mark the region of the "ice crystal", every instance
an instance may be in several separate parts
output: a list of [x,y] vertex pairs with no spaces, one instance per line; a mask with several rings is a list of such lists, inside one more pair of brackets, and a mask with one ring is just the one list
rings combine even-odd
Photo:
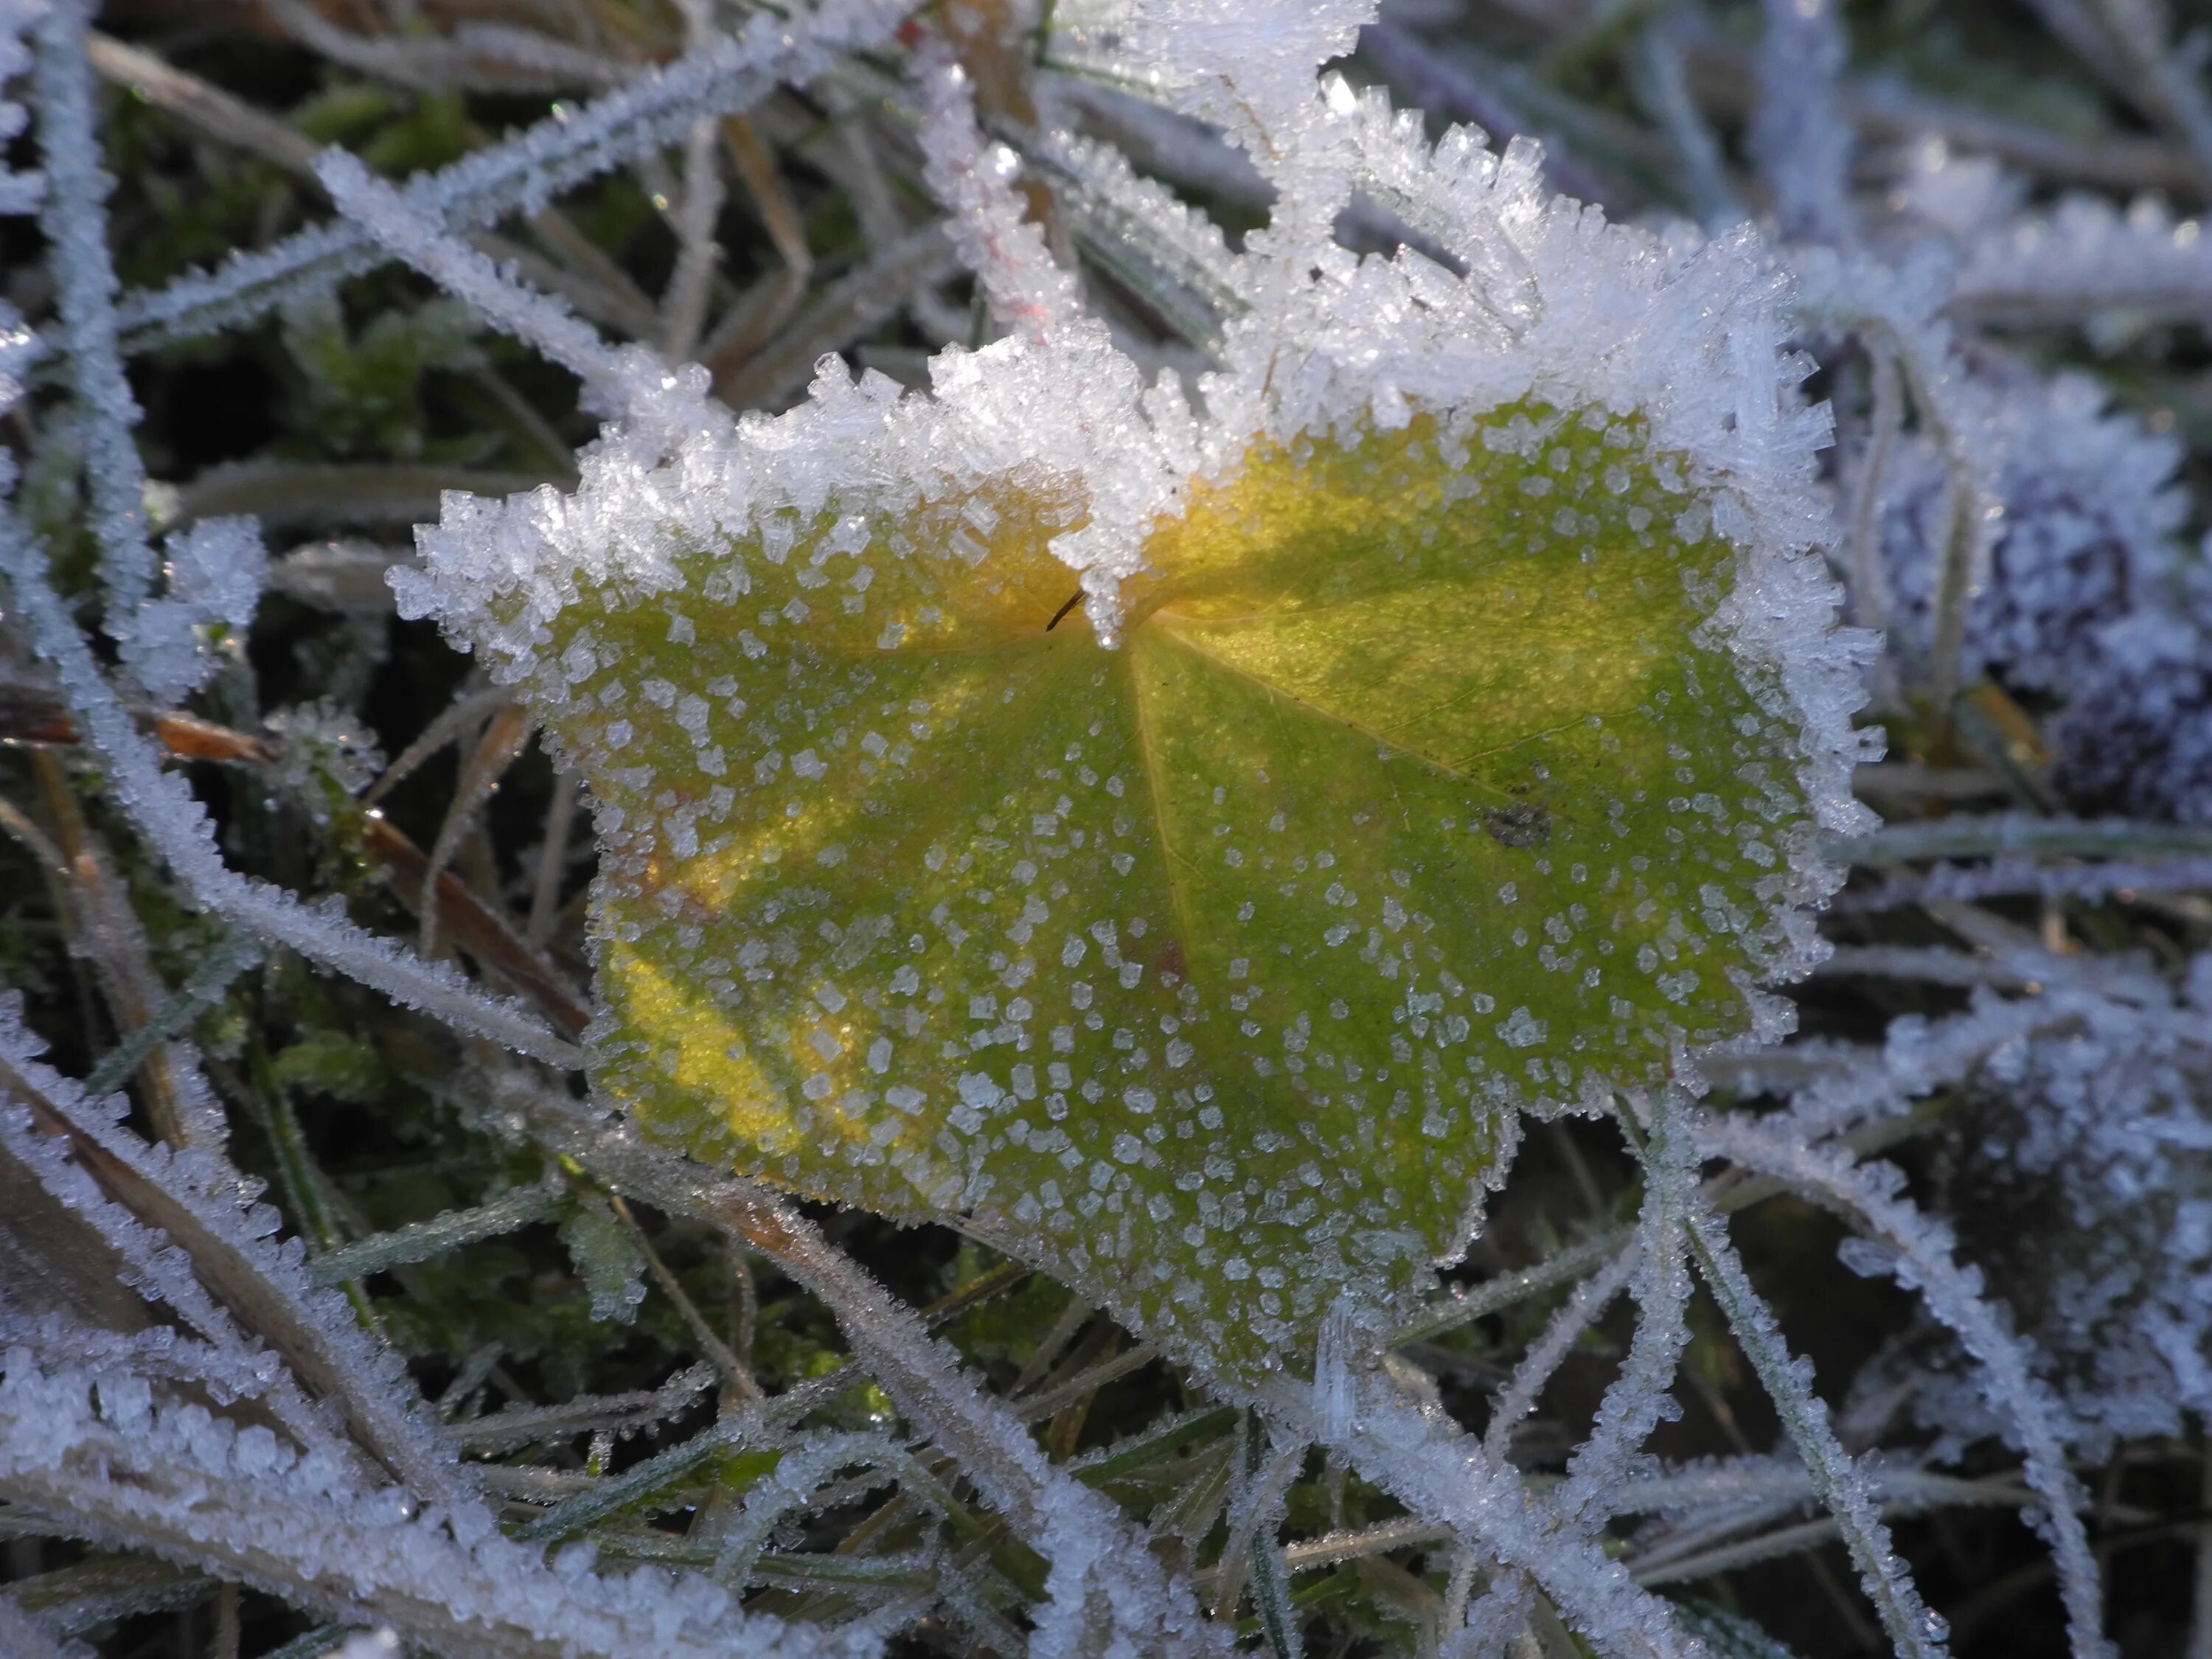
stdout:
[[313,703],[278,710],[269,716],[265,725],[280,746],[280,759],[272,781],[288,797],[301,804],[318,822],[328,822],[339,799],[360,795],[385,769],[374,734],[358,720],[326,703]]
[[156,699],[171,703],[203,684],[214,669],[221,646],[240,641],[258,601],[268,564],[258,522],[252,518],[217,518],[200,521],[167,538],[167,585],[162,597],[149,601],[139,611],[136,631],[141,681]]

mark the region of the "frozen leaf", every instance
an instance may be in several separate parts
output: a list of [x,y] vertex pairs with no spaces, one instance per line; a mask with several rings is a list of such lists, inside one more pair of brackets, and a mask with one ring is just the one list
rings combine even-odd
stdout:
[[1335,1284],[1400,1292],[1465,1237],[1475,1182],[1499,1170],[1518,1107],[1556,1108],[1666,1076],[1675,1045],[1723,1042],[1748,1029],[1743,988],[1778,948],[1779,844],[1805,817],[1781,727],[1705,620],[1731,579],[1732,552],[1685,508],[1637,422],[1516,406],[1255,452],[1232,482],[1203,487],[1145,546],[1153,574],[1126,586],[1121,648],[1103,650],[1047,538],[1083,509],[1066,486],[1019,477],[884,514],[846,501],[679,560],[681,608],[602,588],[562,612],[553,653],[577,671],[557,723],[599,799],[613,864],[601,892],[604,1083],[697,1156],[898,1215],[951,1212],[1109,1292],[1148,1328],[1229,1329],[1255,1355],[1301,1340]]
[[[1821,428],[1788,403],[1771,276],[1741,240],[1680,256],[1541,196],[1532,155],[1491,156],[1463,133],[1432,152],[1381,103],[1304,74],[1262,111],[1304,157],[1283,178],[1302,201],[1237,258],[1252,308],[1229,325],[1198,416],[1170,383],[1146,391],[1011,208],[1013,157],[975,141],[955,80],[936,82],[923,144],[1013,337],[937,360],[932,398],[825,372],[811,401],[782,419],[704,420],[647,454],[643,417],[585,458],[578,494],[449,503],[419,573],[395,577],[405,611],[436,614],[525,696],[594,793],[599,824],[598,1085],[699,1159],[902,1218],[943,1217],[1054,1272],[1149,1335],[1233,1371],[1305,1352],[1331,1306],[1371,1331],[1469,1237],[1525,1109],[1555,1111],[1668,1080],[1688,1055],[1779,1028],[1757,985],[1808,959],[1802,902],[1826,891],[1815,825],[1844,825],[1853,646],[1832,643],[1827,585],[1807,559],[1806,463]],[[1413,253],[1363,261],[1311,235],[1343,179],[1387,171],[1468,276]]]
[[391,1083],[376,1050],[366,1042],[335,1030],[313,1030],[272,1056],[272,1073],[276,1079],[285,1085],[356,1103],[372,1103],[382,1097]]
[[647,1264],[641,1248],[628,1230],[603,1206],[582,1200],[562,1222],[558,1232],[589,1294],[592,1319],[630,1323],[645,1296],[643,1276]]

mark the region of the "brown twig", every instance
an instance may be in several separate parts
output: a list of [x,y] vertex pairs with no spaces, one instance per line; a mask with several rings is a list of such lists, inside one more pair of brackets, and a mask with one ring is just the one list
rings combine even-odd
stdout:
[[[143,926],[97,837],[84,818],[71,781],[51,749],[40,748],[33,757],[59,851],[66,863],[76,930],[89,956],[118,1034],[126,1036],[149,1024],[170,995],[153,966]],[[194,1108],[187,1071],[195,1065],[188,1046],[168,1042],[153,1048],[138,1071],[145,1105],[159,1137],[179,1147],[221,1132]],[[204,1099],[204,1085],[196,1091]]]
[[[437,877],[438,907],[453,941],[485,967],[508,981],[568,1036],[580,1036],[590,1020],[589,1008],[565,979],[502,917],[458,877],[447,872]],[[370,818],[364,830],[361,849],[386,877],[395,896],[405,903],[420,894],[430,866],[426,854],[410,838],[380,815]]]

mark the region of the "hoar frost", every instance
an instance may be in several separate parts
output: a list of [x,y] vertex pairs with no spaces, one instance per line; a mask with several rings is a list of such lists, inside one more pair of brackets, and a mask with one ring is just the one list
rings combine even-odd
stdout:
[[[893,9],[760,15],[741,40],[699,41],[665,74],[402,191],[327,155],[317,168],[345,222],[297,265],[300,244],[112,304],[80,12],[50,21],[39,94],[67,358],[89,438],[109,634],[136,691],[172,703],[250,617],[266,567],[243,520],[149,539],[118,327],[250,313],[255,283],[304,270],[312,288],[376,242],[584,380],[586,407],[618,415],[580,485],[503,505],[456,501],[400,586],[483,652],[588,781],[599,813],[598,1080],[655,1134],[713,1164],[902,1217],[942,1217],[1044,1265],[1255,1416],[1227,1503],[1256,1578],[1281,1563],[1267,1545],[1305,1440],[1449,1528],[1463,1547],[1445,1601],[1462,1649],[1522,1637],[1540,1592],[1605,1650],[1695,1650],[1655,1583],[1648,1535],[1612,1559],[1610,1519],[1686,1499],[1709,1543],[1816,1496],[1899,1651],[1940,1654],[1946,1633],[1912,1590],[1880,1513],[1942,1478],[1844,1443],[1873,1437],[1907,1389],[1937,1461],[1998,1432],[2022,1451],[2078,1652],[2100,1652],[2096,1571],[2065,1454],[2182,1431],[2209,1408],[2203,964],[2183,994],[2112,958],[1858,947],[1851,965],[1979,990],[1966,1014],[1897,1021],[1881,1050],[1810,1042],[1746,1066],[1786,1022],[1761,989],[1818,956],[1820,834],[1864,829],[1845,771],[1865,640],[1830,629],[1809,453],[1824,435],[1790,392],[1808,367],[1777,351],[1789,297],[1745,234],[1663,243],[1606,227],[1463,131],[1431,148],[1418,124],[1312,69],[1352,46],[1363,8],[1177,1],[1059,6],[1050,61],[1145,88],[1243,146],[1273,221],[1233,254],[1217,230],[1113,152],[1057,129],[1050,72],[1024,164],[969,108],[967,74],[926,27],[912,51],[928,182],[1007,337],[933,363],[927,396],[824,360],[811,399],[782,419],[734,418],[703,401],[703,372],[616,350],[451,234],[448,219],[543,196],[690,124],[687,170],[734,106],[715,85],[771,66],[796,74],[889,32]],[[1941,719],[1962,684],[2059,704],[2052,783],[2073,804],[2143,817],[2212,816],[2212,591],[2171,545],[2177,446],[2110,410],[2087,379],[1969,364],[1945,319],[2032,317],[2104,296],[2092,337],[2120,336],[2129,299],[2200,307],[2198,227],[2076,198],[2038,218],[2015,180],[1923,147],[1879,210],[1852,186],[1848,56],[1836,7],[1768,4],[1748,149],[1803,279],[1799,324],[1851,337],[1875,372],[1850,552],[1867,619]],[[428,1586],[442,1617],[608,1651],[777,1638],[719,1589],[600,1574],[592,1545],[548,1561],[499,1539],[466,1465],[220,1153],[222,1118],[189,1089],[181,1152],[139,1139],[40,1062],[0,1009],[1,1152],[86,1224],[182,1322],[94,1331],[50,1307],[0,1306],[0,1463],[52,1513],[197,1560],[222,1549],[379,1618]],[[1585,1273],[1494,1401],[1483,1443],[1408,1400],[1376,1337],[1478,1224],[1525,1110],[1604,1109],[1620,1121],[1644,1171],[1633,1232],[1572,1246],[1532,1272]],[[1042,1657],[1104,1640],[1133,1651],[1225,1647],[1107,1501],[1056,1473],[1012,1416],[856,1273],[842,1285],[800,1249],[859,1358],[1052,1560],[1029,1639]],[[116,794],[204,904],[544,1059],[572,1053],[326,916],[230,875],[196,805],[151,755],[12,519],[0,550]],[[1861,1230],[1845,1259],[1921,1294],[1932,1325],[1863,1377],[1833,1426],[1699,1182],[1713,1158],[1829,1206]],[[1694,1266],[1781,1418],[1807,1474],[1774,1458],[1651,1471],[1642,1448],[1674,1383]],[[1161,310],[1217,367],[1194,386],[1141,367],[1030,224],[1017,180],[1168,276]],[[1639,1322],[1590,1434],[1549,1493],[1520,1482],[1513,1428],[1625,1291]],[[890,1438],[818,1433],[746,1497],[715,1570],[731,1586],[839,1470],[875,1467],[921,1490],[935,1480]],[[2021,1329],[1903,1187],[1837,1138],[1940,1089],[1935,1176]],[[313,1406],[273,1356],[242,1338],[155,1222],[250,1269],[317,1366]],[[313,708],[274,720],[283,788],[330,799],[366,782],[358,731]],[[629,1234],[582,1198],[566,1227],[598,1311],[621,1317],[645,1294]],[[1725,1061],[1789,1109],[1706,1117],[1700,1066]],[[0,402],[47,344],[0,307]],[[678,293],[706,253],[716,191],[686,190]],[[74,1160],[96,1152],[156,1201],[126,1215]],[[1949,235],[1957,258],[1886,262],[1906,221]],[[1407,245],[1358,258],[1331,240],[1346,213]],[[311,35],[341,59],[401,63],[414,47]],[[0,76],[39,10],[0,0]],[[0,173],[0,212],[34,206],[46,179]],[[298,1443],[215,1414],[253,1398]],[[336,576],[293,557],[279,579],[325,596]],[[1715,149],[1708,224],[1727,223],[1731,186]],[[698,1200],[697,1172],[623,1145]],[[1998,925],[1956,908],[1930,914],[1963,935]],[[1295,1651],[1296,1627],[1261,1603],[1269,1642]]]

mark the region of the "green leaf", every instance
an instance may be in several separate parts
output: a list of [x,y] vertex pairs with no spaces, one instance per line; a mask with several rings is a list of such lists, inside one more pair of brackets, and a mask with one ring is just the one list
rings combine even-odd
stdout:
[[1073,486],[1038,472],[889,512],[838,498],[738,545],[684,546],[672,581],[583,583],[551,623],[568,696],[547,711],[602,805],[600,1082],[659,1138],[800,1191],[908,1218],[941,1217],[1055,1273],[1148,1333],[1237,1370],[1302,1352],[1340,1298],[1364,1325],[1400,1312],[1468,1237],[1527,1108],[1553,1109],[1666,1079],[1679,1053],[1748,1031],[1747,991],[1783,951],[1789,847],[1812,830],[1796,780],[1796,726],[1711,624],[1737,556],[1635,420],[1524,405],[1255,450],[1226,483],[1191,484],[1183,516],[1156,528],[1114,647],[1101,646],[1046,543],[1085,514]]
[[337,294],[325,290],[297,299],[284,313],[283,342],[297,368],[301,428],[313,434],[316,454],[386,454],[412,458],[425,453],[423,381],[429,370],[471,368],[481,358],[473,341],[477,325],[472,313],[457,301],[435,300],[410,313],[382,312],[356,333],[349,331]]
[[629,1231],[600,1203],[580,1199],[560,1226],[559,1234],[589,1295],[592,1320],[631,1323],[646,1294],[642,1278],[647,1265],[644,1253]]
[[390,1087],[390,1079],[381,1056],[373,1046],[356,1037],[330,1030],[312,1030],[271,1057],[274,1079],[286,1086],[356,1103],[369,1103],[379,1100]]

